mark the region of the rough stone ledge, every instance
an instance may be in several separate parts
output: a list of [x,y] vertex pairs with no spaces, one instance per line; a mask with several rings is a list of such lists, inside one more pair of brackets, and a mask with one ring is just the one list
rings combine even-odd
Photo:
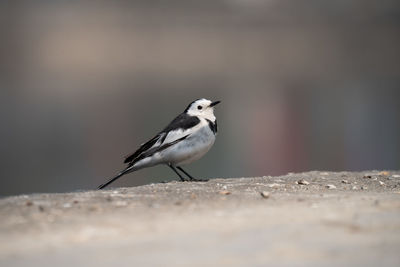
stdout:
[[0,266],[70,266],[74,264],[89,266],[175,265],[179,264],[196,266],[228,264],[233,265],[248,265],[271,264],[283,266],[297,265],[312,266],[362,265],[371,266],[400,266],[400,171],[328,172],[314,171],[303,173],[295,173],[274,177],[269,176],[249,178],[213,179],[207,182],[176,182],[153,184],[129,188],[113,188],[106,190],[51,194],[20,195],[0,199]]

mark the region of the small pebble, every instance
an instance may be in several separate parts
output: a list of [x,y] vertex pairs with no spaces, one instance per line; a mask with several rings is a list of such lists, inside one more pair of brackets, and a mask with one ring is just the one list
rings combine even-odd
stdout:
[[63,204],[63,207],[66,208],[71,208],[72,204],[71,206],[71,203],[67,203]]
[[32,206],[33,204],[33,202],[29,201],[27,201],[26,204],[26,206]]
[[379,180],[379,184],[382,186],[386,185],[385,184],[384,182],[380,181]]
[[325,176],[329,175],[329,173],[327,172],[321,172],[320,175]]
[[361,186],[361,190],[367,190],[369,188],[366,186]]
[[369,178],[369,179],[373,177],[370,175],[365,175],[362,177],[366,179]]
[[223,190],[227,190],[227,186],[225,184],[222,188]]
[[296,181],[296,184],[304,185],[308,185],[311,184],[307,181],[303,179]]
[[274,183],[266,185],[271,188],[277,188],[283,186],[282,184]]
[[326,184],[326,188],[331,189],[336,189],[336,186],[332,184],[328,184],[327,186]]
[[400,178],[400,175],[395,174],[395,175],[390,176],[393,178]]
[[347,180],[342,179],[344,180],[340,181],[345,184],[349,184],[351,183]]
[[387,176],[391,174],[387,171],[382,171],[378,174],[381,175]]
[[222,191],[220,191],[219,194],[224,195],[229,195],[232,193],[230,191],[224,190]]
[[266,191],[262,191],[261,193],[260,191],[261,196],[266,199],[268,199],[270,197],[270,193]]
[[354,185],[352,188],[352,190],[357,190],[358,189],[357,186]]

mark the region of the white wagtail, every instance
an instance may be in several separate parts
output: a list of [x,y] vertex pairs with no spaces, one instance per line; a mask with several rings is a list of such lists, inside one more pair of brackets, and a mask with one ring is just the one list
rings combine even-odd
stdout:
[[160,164],[166,164],[178,175],[181,181],[187,181],[177,170],[177,169],[184,173],[191,181],[205,181],[194,178],[184,170],[180,166],[190,163],[199,159],[211,148],[215,141],[215,137],[217,133],[217,122],[214,113],[214,108],[220,101],[213,102],[203,98],[194,101],[166,127],[154,137],[147,142],[141,145],[137,151],[126,157],[124,162],[129,165],[115,177],[97,188],[102,189],[124,175],[137,170]]

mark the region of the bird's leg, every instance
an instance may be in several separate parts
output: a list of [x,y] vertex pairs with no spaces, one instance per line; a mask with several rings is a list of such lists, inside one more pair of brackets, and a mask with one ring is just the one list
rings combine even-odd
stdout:
[[188,173],[181,167],[177,166],[177,168],[190,178],[190,181],[208,181],[208,179],[197,179],[193,177]]
[[188,181],[183,177],[182,177],[176,169],[170,164],[167,165],[179,176],[181,181],[183,182]]

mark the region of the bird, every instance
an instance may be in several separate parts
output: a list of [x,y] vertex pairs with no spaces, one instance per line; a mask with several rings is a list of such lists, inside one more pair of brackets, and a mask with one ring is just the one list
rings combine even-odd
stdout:
[[[197,179],[192,176],[183,169],[182,166],[193,162],[204,156],[214,144],[218,130],[217,121],[214,112],[214,107],[222,101],[211,101],[202,97],[190,103],[183,112],[174,119],[160,132],[148,141],[144,143],[133,153],[127,156],[123,162],[127,164],[126,168],[121,171],[114,177],[98,187],[99,191],[112,183],[124,175],[141,169],[161,164],[165,165],[172,169],[179,177],[181,181],[206,181],[208,180]],[[188,177],[187,179],[177,171],[179,170]]]

